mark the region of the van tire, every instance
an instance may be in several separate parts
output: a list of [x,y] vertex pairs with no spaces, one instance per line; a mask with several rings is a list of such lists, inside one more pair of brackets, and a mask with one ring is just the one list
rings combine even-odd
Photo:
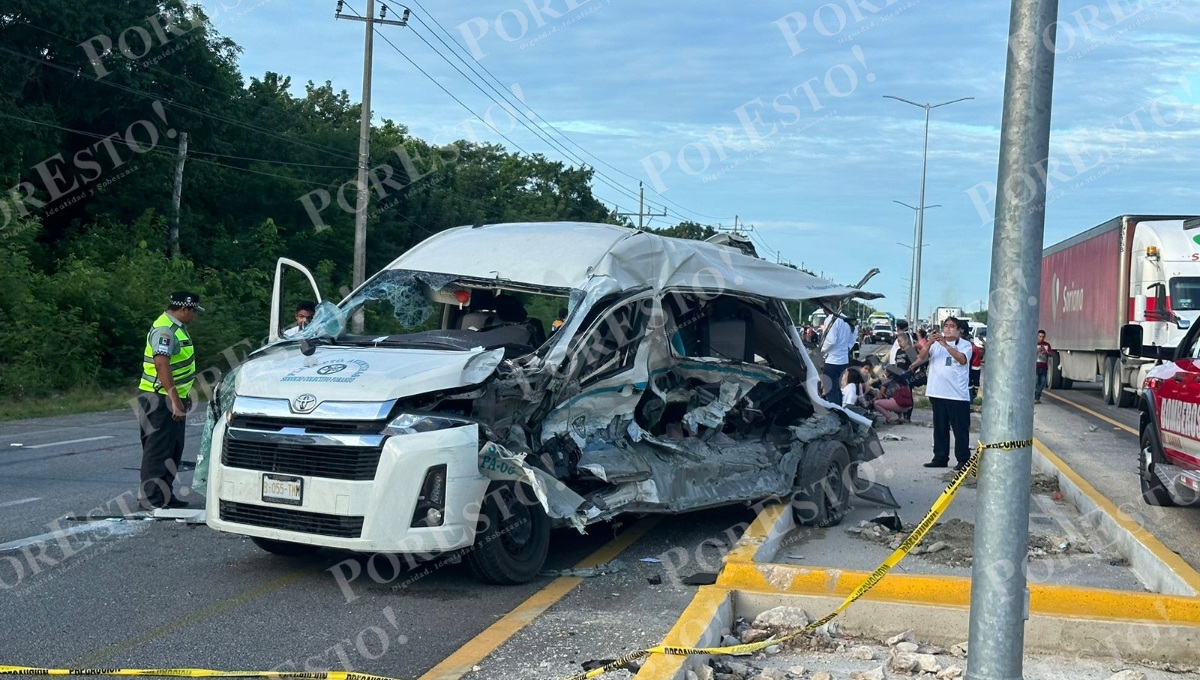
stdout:
[[838,525],[849,510],[850,488],[847,483],[850,461],[846,446],[840,441],[828,440],[815,443],[806,450],[797,477],[797,488],[793,496],[793,513],[797,524],[825,527]]
[[282,541],[260,537],[251,537],[252,542],[261,549],[272,554],[287,557],[299,557],[313,555],[321,549],[321,546]]
[[1142,496],[1144,501],[1149,505],[1163,507],[1170,507],[1176,505],[1168,491],[1151,467],[1154,462],[1162,459],[1162,455],[1158,436],[1153,423],[1147,423],[1143,428],[1140,438],[1139,457],[1139,473]]
[[502,585],[514,585],[528,582],[537,577],[545,562],[549,550],[550,520],[530,486],[514,482],[494,482],[489,486],[480,511],[480,517],[474,544],[467,551],[466,560],[473,575],[481,582]]

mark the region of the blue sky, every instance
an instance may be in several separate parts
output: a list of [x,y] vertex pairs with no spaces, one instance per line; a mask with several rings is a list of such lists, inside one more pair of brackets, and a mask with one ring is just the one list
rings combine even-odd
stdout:
[[[882,95],[935,103],[967,96],[975,99],[932,111],[926,203],[943,205],[926,212],[921,314],[939,305],[986,306],[994,192],[1010,3],[1000,0],[790,0],[748,4],[613,0],[424,0],[412,28],[386,27],[383,32],[431,76],[481,115],[493,104],[418,38],[434,43],[435,19],[504,84],[517,84],[527,107],[610,165],[597,168],[632,194],[641,180],[657,205],[662,190],[670,217],[655,219],[654,227],[684,218],[730,226],[734,215],[752,226],[762,254],[802,264],[842,283],[852,283],[873,266],[883,270],[868,286],[887,295],[880,307],[903,316],[907,303],[910,250],[914,212],[892,202],[918,203],[924,112]],[[1051,244],[1121,213],[1200,213],[1200,8],[1186,0],[1060,0],[1046,242]],[[246,78],[272,70],[292,77],[299,93],[305,81],[331,82],[357,100],[361,93],[363,24],[333,19],[334,0],[207,0],[204,4],[221,31],[242,46],[241,69]],[[373,115],[405,123],[415,135],[440,142],[465,136],[467,112],[385,43],[376,39]],[[492,107],[492,122],[521,148],[563,160],[562,153],[513,122],[499,107]],[[636,211],[636,200],[598,181],[594,191],[608,204]],[[509,144],[479,121],[469,126],[481,139]],[[363,13],[366,0],[349,0],[347,6]]]

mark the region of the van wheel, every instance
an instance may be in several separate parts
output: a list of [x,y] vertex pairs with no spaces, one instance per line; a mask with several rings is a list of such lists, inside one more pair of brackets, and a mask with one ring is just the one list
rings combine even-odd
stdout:
[[503,585],[511,585],[525,583],[535,578],[544,564],[549,548],[550,520],[529,485],[512,482],[490,484],[482,506],[474,545],[467,552],[467,562],[474,576],[482,582]]
[[263,550],[269,553],[281,556],[290,557],[298,557],[312,555],[319,551],[322,547],[314,545],[295,543],[276,540],[259,537],[251,537],[252,542]]
[[1148,504],[1154,506],[1169,507],[1175,505],[1168,491],[1152,469],[1153,462],[1161,457],[1161,452],[1159,440],[1153,423],[1149,423],[1144,426],[1140,439],[1140,455],[1139,474],[1143,499]]
[[838,441],[823,441],[813,445],[806,451],[801,463],[798,478],[798,488],[793,496],[793,512],[797,524],[827,527],[839,524],[849,509],[850,490],[847,484],[847,471],[850,465],[849,455],[844,444]]

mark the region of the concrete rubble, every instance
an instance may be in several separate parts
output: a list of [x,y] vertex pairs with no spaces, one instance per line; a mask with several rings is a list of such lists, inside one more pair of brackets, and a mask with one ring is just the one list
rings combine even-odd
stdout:
[[[962,642],[947,649],[921,642],[910,629],[880,640],[858,639],[818,631],[772,646],[776,653],[761,652],[747,656],[719,656],[711,658],[685,672],[685,680],[882,680],[898,678],[915,678],[919,680],[959,680],[965,677],[967,642]],[[1111,659],[1088,659],[1044,657],[1030,655],[1026,657],[1025,678],[1032,680],[1172,680],[1197,670],[1180,668],[1158,669],[1148,663],[1136,668],[1125,662],[1113,669]],[[761,614],[751,622],[739,617],[726,639],[734,644],[763,640],[764,633],[782,637],[809,623],[812,619],[803,610],[792,607],[776,607]]]

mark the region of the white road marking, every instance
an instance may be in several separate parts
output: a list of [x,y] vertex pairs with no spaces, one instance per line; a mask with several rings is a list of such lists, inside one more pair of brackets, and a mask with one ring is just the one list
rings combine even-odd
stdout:
[[23,504],[37,501],[42,499],[39,497],[32,497],[28,498],[5,502],[0,502],[0,508],[9,507]]
[[103,529],[107,530],[110,535],[121,535],[131,533],[140,529],[151,523],[145,520],[140,520],[117,522],[106,520],[100,520],[66,528],[62,531],[51,532],[7,542],[0,545],[0,553],[19,549],[41,543],[46,543],[67,537],[90,533]]
[[100,436],[62,441],[21,447],[26,450],[38,449],[57,446],[110,439],[114,438],[114,435],[103,435],[105,436]]

